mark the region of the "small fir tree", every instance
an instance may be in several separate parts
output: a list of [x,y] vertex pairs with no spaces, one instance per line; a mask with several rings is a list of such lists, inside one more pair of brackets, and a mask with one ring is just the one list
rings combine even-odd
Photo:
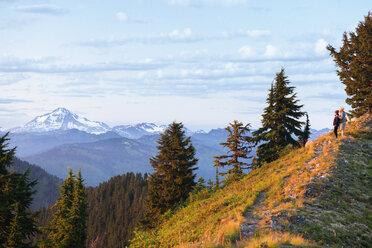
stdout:
[[151,228],[161,215],[167,211],[173,209],[181,201],[185,200],[195,185],[195,176],[194,172],[197,161],[195,157],[195,150],[191,142],[191,137],[185,138],[185,133],[182,123],[173,122],[164,132],[159,139],[157,148],[159,151],[158,155],[150,159],[151,166],[154,168],[154,172],[149,176],[149,189],[147,206],[148,210],[143,225],[148,228]]
[[216,169],[216,176],[215,187],[218,188],[219,188],[220,184],[219,177],[220,176],[218,168],[221,166],[220,160],[219,156],[215,156],[214,159],[215,159],[214,162],[214,166]]
[[33,200],[32,195],[36,192],[31,189],[36,185],[37,181],[31,181],[30,183],[28,176],[29,172],[28,170],[23,174],[8,171],[7,167],[12,165],[16,148],[11,149],[7,149],[9,138],[7,137],[9,133],[6,133],[4,136],[0,137],[0,243],[2,247],[33,247],[30,243],[30,238],[37,233],[36,224],[35,220],[37,213],[32,213],[28,210]]
[[236,120],[228,126],[229,127],[224,128],[228,131],[227,141],[219,144],[221,145],[229,150],[227,155],[222,155],[215,158],[217,162],[219,167],[231,166],[229,167],[233,167],[227,171],[227,176],[232,180],[236,180],[240,178],[243,173],[243,169],[251,169],[251,167],[246,160],[253,158],[249,155],[253,147],[253,143],[252,138],[246,135],[250,132],[250,124],[244,125]]
[[213,181],[209,178],[207,182],[207,188],[209,189],[213,189],[214,185],[215,186]]
[[303,133],[302,141],[302,145],[305,146],[309,139],[311,133],[310,128],[310,123],[309,118],[307,112],[306,114],[306,122]]
[[335,48],[330,45],[327,48],[329,51],[339,69],[337,73],[342,83],[346,85],[345,89],[346,93],[349,97],[345,100],[347,104],[351,105],[352,109],[350,112],[353,117],[358,117],[366,113],[372,114],[372,12],[369,12],[365,18],[364,22],[360,22],[355,31],[348,34],[345,32],[343,35],[343,44],[338,53]]
[[202,190],[206,187],[205,184],[206,182],[204,178],[200,176],[196,182],[195,186],[193,188],[192,193],[194,193],[198,192]]

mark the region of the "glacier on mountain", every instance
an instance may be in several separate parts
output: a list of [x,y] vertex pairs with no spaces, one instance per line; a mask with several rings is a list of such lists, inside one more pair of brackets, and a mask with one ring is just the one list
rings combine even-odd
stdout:
[[24,125],[24,126],[11,129],[10,131],[18,133],[21,132],[34,132],[38,133],[54,131],[59,130],[64,130],[77,129],[89,133],[96,134],[100,134],[105,133],[111,130],[109,126],[103,122],[91,121],[83,117],[81,117],[64,108],[58,108],[53,111],[49,113],[36,117],[32,120]]

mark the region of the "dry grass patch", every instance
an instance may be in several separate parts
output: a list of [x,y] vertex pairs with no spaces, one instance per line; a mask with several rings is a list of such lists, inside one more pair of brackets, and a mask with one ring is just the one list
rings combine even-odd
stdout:
[[282,247],[288,245],[292,245],[298,247],[318,247],[318,246],[315,242],[304,239],[301,235],[297,235],[286,232],[283,233],[279,232],[269,232],[256,237],[251,238],[248,242],[244,244],[244,248],[259,248],[263,247],[267,248]]

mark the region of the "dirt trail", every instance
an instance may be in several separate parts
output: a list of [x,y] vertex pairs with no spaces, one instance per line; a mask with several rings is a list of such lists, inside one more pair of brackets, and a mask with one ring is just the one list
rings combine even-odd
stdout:
[[240,230],[241,228],[241,239],[246,238],[244,237],[252,236],[257,228],[257,224],[260,220],[261,219],[257,216],[253,214],[254,212],[261,204],[265,199],[266,191],[261,191],[259,194],[252,207],[252,210],[244,214],[245,222],[241,225]]
[[309,160],[306,164],[308,165],[317,159],[322,152],[322,147],[317,147],[313,150],[315,150],[315,157]]

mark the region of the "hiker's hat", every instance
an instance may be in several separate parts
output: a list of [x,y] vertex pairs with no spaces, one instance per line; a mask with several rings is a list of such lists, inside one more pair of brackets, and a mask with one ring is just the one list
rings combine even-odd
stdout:
[[341,106],[340,111],[343,111],[344,109],[344,107],[342,107]]

